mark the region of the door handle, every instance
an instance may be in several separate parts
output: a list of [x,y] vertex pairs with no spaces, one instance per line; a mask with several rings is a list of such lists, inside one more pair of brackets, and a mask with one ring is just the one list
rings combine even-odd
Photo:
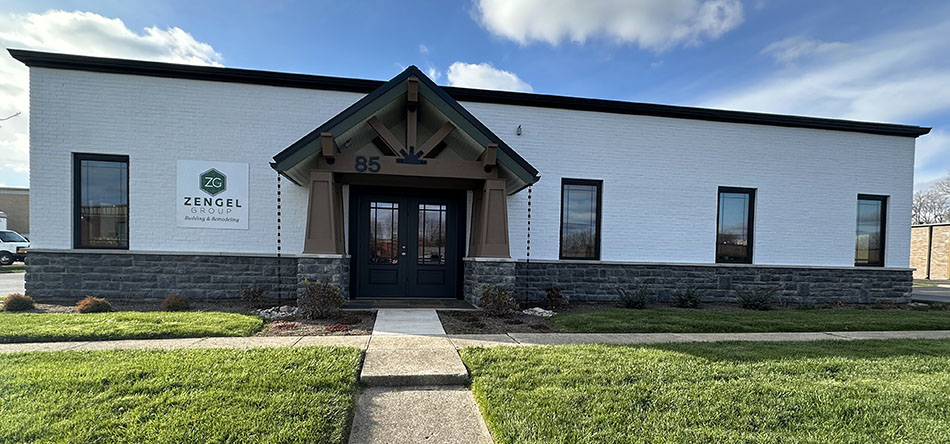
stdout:
[[400,254],[401,256],[405,256],[407,255],[406,251],[407,247],[406,245],[402,245],[401,247],[401,251],[402,250]]

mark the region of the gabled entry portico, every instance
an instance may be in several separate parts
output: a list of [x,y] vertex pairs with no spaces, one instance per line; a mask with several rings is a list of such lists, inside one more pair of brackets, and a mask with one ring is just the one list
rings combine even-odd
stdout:
[[307,225],[303,249],[305,254],[336,255],[349,263],[350,295],[354,297],[428,297],[455,298],[461,296],[462,257],[509,258],[506,197],[540,180],[536,170],[413,65],[274,157],[273,168],[296,184],[309,188]]

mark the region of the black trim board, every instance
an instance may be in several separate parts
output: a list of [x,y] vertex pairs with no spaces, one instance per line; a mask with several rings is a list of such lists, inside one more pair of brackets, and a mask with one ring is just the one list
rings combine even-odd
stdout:
[[[918,137],[929,133],[932,128],[919,126],[737,111],[562,96],[453,87],[444,87],[443,90],[457,101],[463,101],[634,115],[640,115],[733,123],[831,130],[906,137]],[[96,72],[251,84],[360,93],[367,94],[383,85],[383,81],[232,68],[201,66],[61,54],[8,48],[9,53],[16,59],[30,67],[76,70]]]

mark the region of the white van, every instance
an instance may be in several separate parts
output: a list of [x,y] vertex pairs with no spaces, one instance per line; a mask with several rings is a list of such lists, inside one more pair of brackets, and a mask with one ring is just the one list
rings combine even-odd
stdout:
[[5,230],[0,230],[0,265],[9,265],[16,261],[23,261],[26,251],[30,244],[28,240],[15,231]]

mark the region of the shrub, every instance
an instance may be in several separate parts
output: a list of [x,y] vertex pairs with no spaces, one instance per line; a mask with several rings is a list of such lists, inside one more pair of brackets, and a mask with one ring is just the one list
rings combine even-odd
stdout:
[[515,311],[519,308],[519,304],[515,299],[512,291],[503,288],[495,285],[486,285],[482,288],[481,301],[482,307],[485,313],[492,316],[503,316],[511,313]]
[[240,297],[245,302],[254,307],[258,307],[264,305],[264,289],[260,287],[249,287],[242,290]]
[[645,308],[649,301],[650,297],[649,291],[644,287],[638,287],[635,291],[631,291],[621,288],[617,289],[622,307],[630,309],[641,309]]
[[672,297],[674,306],[682,308],[697,308],[700,306],[701,302],[699,294],[694,288],[688,288],[680,292],[674,292]]
[[768,310],[772,308],[772,304],[778,289],[772,288],[757,288],[750,290],[743,290],[737,289],[736,291],[738,303],[742,308],[756,310]]
[[13,312],[29,310],[34,308],[34,302],[31,297],[18,293],[9,294],[5,299],[3,299],[2,307],[3,311]]
[[185,311],[191,308],[190,300],[183,296],[176,294],[170,294],[161,302],[160,309],[163,311]]
[[304,318],[315,319],[326,318],[339,313],[340,309],[345,302],[340,286],[332,284],[327,281],[322,281],[313,283],[307,280],[304,283],[304,288],[300,293],[298,299],[298,306],[299,312]]
[[77,311],[80,313],[92,313],[109,312],[113,311],[113,307],[106,299],[88,296],[77,303]]
[[568,301],[564,298],[562,294],[562,290],[558,287],[550,287],[545,290],[546,292],[546,301],[548,308],[552,309],[564,307],[568,305]]

